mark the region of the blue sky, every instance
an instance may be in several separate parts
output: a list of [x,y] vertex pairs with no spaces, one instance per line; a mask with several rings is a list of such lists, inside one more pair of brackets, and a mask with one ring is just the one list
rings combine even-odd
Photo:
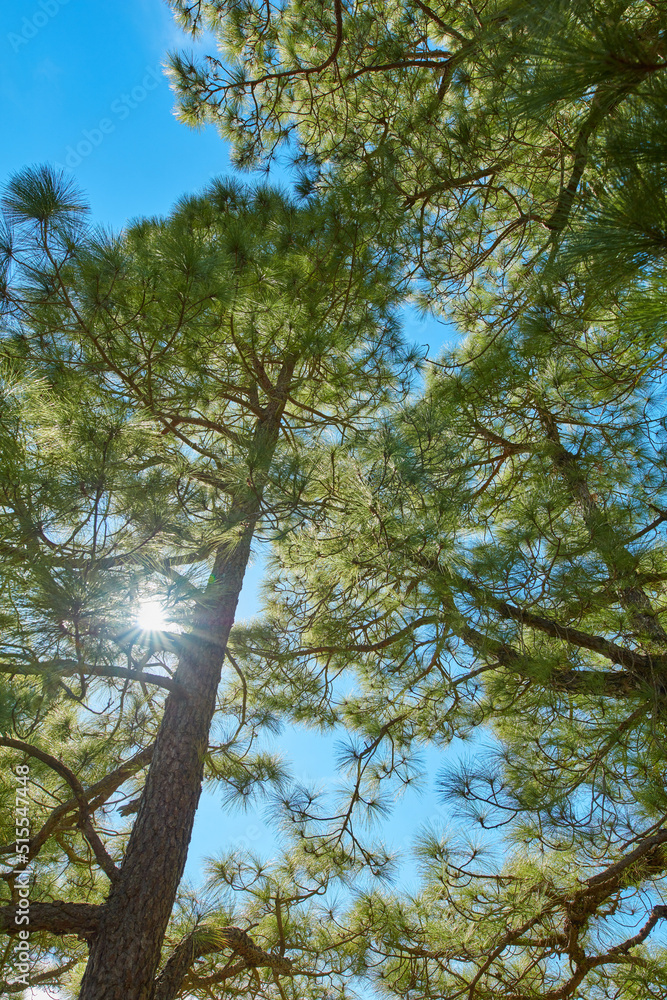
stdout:
[[[0,13],[0,79],[4,142],[0,151],[0,185],[23,167],[45,163],[58,164],[69,170],[88,199],[94,222],[118,229],[134,217],[167,213],[181,195],[201,189],[214,177],[231,171],[227,148],[212,127],[196,132],[179,123],[174,116],[172,95],[162,69],[167,50],[190,44],[176,27],[163,0],[116,0],[112,3],[77,0],[32,0],[19,4],[3,4]],[[219,798],[207,791],[203,798],[192,844],[188,874],[196,880],[202,857],[232,842],[270,851],[271,827],[261,807],[245,815],[222,816]],[[277,748],[294,761],[295,774],[329,782],[334,779],[332,739],[319,739],[303,730],[283,734]],[[406,841],[417,818],[424,821],[439,808],[432,788],[440,756],[432,752],[427,759],[429,778],[426,796],[419,806],[412,792],[391,824],[391,840],[397,847]],[[442,341],[443,327],[406,312],[407,339],[430,344],[434,352]],[[248,617],[257,611],[257,587],[262,574],[261,562],[250,570],[240,612]]]
[[212,127],[198,133],[175,121],[172,96],[162,70],[166,51],[184,40],[162,0],[117,0],[113,3],[53,0],[30,0],[26,3],[1,5],[0,22],[1,77],[4,143],[0,153],[0,177],[3,183],[12,172],[26,166],[45,162],[65,164],[87,196],[96,222],[118,227],[134,216],[164,214],[182,194],[202,188],[212,177],[230,171],[227,149]]
[[[23,4],[0,4],[0,99],[4,117],[2,131],[5,141],[0,149],[0,186],[14,173],[27,166],[44,163],[58,164],[69,170],[88,199],[95,222],[120,229],[131,218],[167,213],[180,196],[202,189],[213,177],[231,172],[228,149],[212,126],[196,132],[175,120],[173,98],[163,70],[167,50],[192,45],[175,24],[164,0],[117,0],[113,3],[78,0],[29,0]],[[409,340],[428,344],[437,352],[447,328],[409,312],[407,320]]]

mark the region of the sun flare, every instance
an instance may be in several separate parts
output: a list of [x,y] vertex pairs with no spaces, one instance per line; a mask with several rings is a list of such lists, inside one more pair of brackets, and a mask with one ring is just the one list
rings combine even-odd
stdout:
[[160,602],[153,600],[149,600],[141,603],[136,620],[137,627],[146,631],[157,631],[165,629],[166,623],[164,608]]

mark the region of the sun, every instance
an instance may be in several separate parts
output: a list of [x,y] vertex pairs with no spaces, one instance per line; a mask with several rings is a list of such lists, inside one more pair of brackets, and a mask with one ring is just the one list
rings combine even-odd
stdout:
[[145,631],[157,631],[164,630],[167,625],[165,617],[164,609],[161,603],[155,600],[146,600],[141,603],[139,609],[136,619],[136,623],[137,627]]

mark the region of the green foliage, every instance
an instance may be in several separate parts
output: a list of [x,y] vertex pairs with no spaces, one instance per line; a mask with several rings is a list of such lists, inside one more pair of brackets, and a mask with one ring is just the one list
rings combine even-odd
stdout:
[[418,896],[368,894],[348,916],[344,932],[359,943],[353,968],[387,995],[539,998],[659,996],[664,989],[664,851],[665,550],[664,295],[667,212],[664,196],[667,23],[662,5],[650,3],[534,2],[468,4],[260,4],[171,4],[188,28],[216,32],[226,63],[172,56],[174,83],[184,121],[213,121],[234,144],[239,165],[261,164],[285,149],[302,172],[299,192],[308,198],[334,190],[341,205],[374,205],[376,240],[396,252],[415,299],[458,322],[462,344],[433,364],[423,393],[375,434],[321,449],[309,519],[277,547],[264,620],[239,635],[237,652],[257,697],[272,711],[347,731],[347,764],[357,764],[352,801],[361,821],[364,805],[415,780],[422,748],[483,732],[490,749],[450,768],[440,781],[452,815],[479,826],[481,844],[455,847],[432,831],[417,846],[424,880]]
[[[348,219],[330,202],[299,210],[278,192],[217,182],[204,196],[184,200],[169,219],[138,222],[121,235],[98,233],[79,220],[80,200],[59,175],[43,170],[15,177],[3,202],[11,247],[4,297],[1,542],[4,562],[0,670],[11,684],[2,687],[4,800],[11,802],[16,764],[30,764],[30,883],[32,900],[103,903],[106,879],[75,790],[83,787],[112,863],[120,865],[162,714],[165,690],[179,691],[178,658],[201,638],[191,623],[228,583],[211,576],[211,557],[238,547],[251,510],[259,538],[283,534],[304,518],[303,496],[314,466],[309,456],[321,438],[341,438],[370,427],[407,388],[417,359],[402,348],[394,311],[399,300],[391,254],[376,251],[359,221]],[[221,786],[223,807],[285,789],[289,778],[282,762],[256,745],[261,734],[276,730],[275,715],[247,697],[247,681],[238,667],[229,671],[220,690],[204,778]],[[35,954],[35,974],[78,983],[81,949],[76,943],[58,950],[61,970],[48,963],[48,936]],[[167,627],[151,632],[134,625],[139,606],[149,598],[163,604]],[[3,813],[8,888],[14,893],[13,811]],[[261,429],[278,393],[282,393],[278,441]]]
[[[442,307],[443,291],[470,290],[471,279],[497,284],[506,294],[509,275],[523,275],[537,248],[543,249],[576,223],[582,210],[612,211],[614,175],[620,163],[626,170],[647,157],[659,157],[664,135],[664,11],[654,3],[535,2],[427,5],[416,0],[392,4],[267,4],[250,1],[240,3],[171,3],[183,23],[196,33],[207,29],[217,34],[225,61],[197,62],[187,55],[172,55],[173,78],[185,122],[213,121],[233,144],[239,165],[255,164],[285,148],[305,172],[303,191],[334,185],[340,197],[359,206],[374,202],[385,241],[401,252],[407,272],[421,274],[428,301]],[[653,143],[642,141],[651,127]]]
[[[167,934],[163,975],[188,953],[177,995],[348,996],[354,991],[410,998],[641,1000],[664,995],[667,844],[665,776],[667,439],[664,413],[667,23],[660,3],[523,0],[482,4],[261,2],[170,3],[186,30],[215,33],[223,61],[172,56],[173,77],[185,121],[214,121],[233,142],[238,165],[261,164],[285,149],[298,169],[298,206],[277,192],[217,183],[202,197],[185,199],[169,219],[142,221],[116,237],[84,228],[80,196],[48,171],[18,175],[6,196],[3,277],[5,323],[2,428],[3,673],[12,683],[0,700],[2,731],[56,753],[88,789],[155,737],[173,667],[197,612],[225,582],[209,575],[213,553],[235,551],[252,498],[262,497],[256,535],[272,542],[263,616],[233,632],[204,770],[230,804],[265,795],[282,845],[272,861],[232,849],[211,860],[206,897],[196,900],[183,888]],[[399,860],[381,841],[396,798],[424,781],[424,752],[459,738],[472,749],[437,778],[449,828],[435,820],[414,836],[419,883],[411,894],[395,884]],[[35,886],[44,900],[68,890],[70,900],[99,900],[104,884],[73,806],[43,847]],[[294,720],[338,737],[337,781],[325,789],[294,780],[261,738]],[[460,344],[431,364],[417,394],[402,397],[419,359],[401,349],[394,309],[407,295],[458,323]],[[120,861],[145,757],[99,799]],[[71,793],[62,777],[40,759],[32,807],[42,824]],[[174,628],[150,637],[128,625],[132,608],[143,595],[160,595]],[[251,930],[265,957],[259,967],[220,959],[232,924]],[[278,442],[255,432],[282,376],[289,386]],[[79,963],[82,950],[65,944],[61,957]],[[275,972],[288,954],[295,975]]]

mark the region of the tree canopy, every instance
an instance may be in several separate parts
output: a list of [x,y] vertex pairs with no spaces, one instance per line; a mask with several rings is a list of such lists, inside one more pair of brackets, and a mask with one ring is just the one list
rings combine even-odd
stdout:
[[404,248],[406,267],[426,280],[437,303],[446,289],[461,288],[468,294],[474,281],[506,290],[509,277],[536,260],[535,253],[571,234],[577,221],[592,216],[616,233],[613,257],[632,256],[650,224],[652,200],[645,201],[644,225],[626,210],[638,192],[625,190],[630,179],[646,198],[663,198],[655,173],[664,161],[664,11],[661,4],[581,0],[427,4],[417,0],[385,4],[222,2],[171,2],[182,25],[193,33],[215,32],[220,52],[201,61],[182,53],[172,56],[172,71],[183,120],[194,123],[213,121],[231,142],[239,165],[261,164],[284,148],[304,171],[304,190],[324,177],[382,205],[385,235]]
[[[664,406],[667,74],[667,14],[658,2],[362,3],[170,3],[186,30],[216,35],[218,54],[201,63],[183,52],[171,58],[182,118],[217,123],[246,167],[286,154],[298,175],[295,199],[220,183],[164,220],[145,220],[112,237],[86,227],[80,197],[49,171],[19,174],[6,193],[3,445],[3,750],[8,774],[19,752],[32,770],[32,882],[33,978],[77,984],[87,959],[81,997],[369,995],[478,1000],[644,1000],[667,991],[664,938],[667,807],[665,751],[667,444]],[[203,776],[225,783],[232,799],[268,793],[283,841],[272,861],[236,849],[212,861],[206,906],[177,892]],[[437,778],[453,823],[414,830],[419,890],[403,891],[377,821],[419,776],[421,751],[454,739],[476,737],[476,751]],[[292,782],[280,760],[256,749],[261,732],[295,721],[343,734],[339,789],[324,791]],[[426,365],[401,346],[395,309],[408,298],[457,324],[461,342]],[[232,628],[236,603],[254,538],[272,541],[262,617]],[[173,626],[152,635],[132,626],[131,603],[158,594]],[[13,934],[19,864],[8,875],[2,926]],[[8,824],[6,854],[16,853]]]
[[[226,693],[217,687],[242,580],[255,533],[281,534],[304,516],[302,496],[318,437],[361,431],[402,389],[415,364],[397,339],[391,262],[367,244],[356,222],[345,222],[331,205],[299,210],[272,190],[250,193],[219,183],[202,198],[186,200],[169,219],[141,222],[117,238],[85,229],[80,201],[59,176],[45,170],[17,175],[5,196],[8,272],[6,285],[5,402],[8,443],[3,472],[5,578],[2,671],[20,682],[6,702],[7,762],[20,751],[34,767],[33,835],[26,858],[36,865],[31,930],[62,927],[54,897],[77,905],[74,931],[108,952],[87,967],[92,995],[117,995],[124,989],[150,990],[186,855],[204,768],[244,796],[258,783],[281,783],[277,762],[253,751],[254,730],[273,721],[247,701],[244,675],[235,671]],[[162,597],[173,631],[146,634],[132,622],[141,599]],[[123,799],[111,798],[132,777],[127,800],[149,764],[143,802],[128,841]],[[106,844],[92,827],[93,811],[106,813]],[[120,943],[104,927],[120,911]],[[24,859],[5,875],[14,892]],[[7,808],[6,852],[15,852]],[[220,738],[207,746],[213,713]],[[13,906],[4,908],[5,927],[13,925]],[[186,965],[168,990],[180,989]]]

